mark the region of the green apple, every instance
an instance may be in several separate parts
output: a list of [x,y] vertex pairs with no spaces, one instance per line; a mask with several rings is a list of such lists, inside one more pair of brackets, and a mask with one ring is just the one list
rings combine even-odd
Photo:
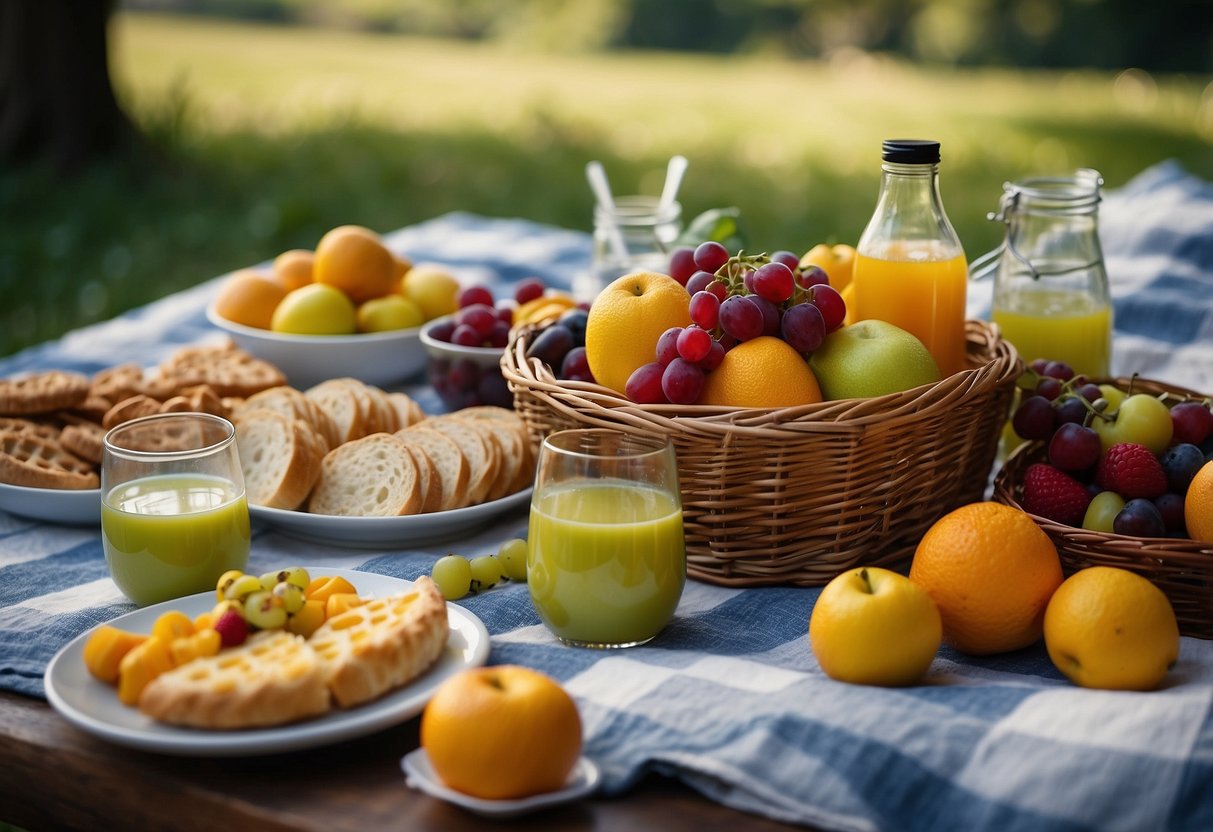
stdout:
[[1092,426],[1100,437],[1101,447],[1105,451],[1113,445],[1126,442],[1144,445],[1154,454],[1160,454],[1169,446],[1172,437],[1173,425],[1168,407],[1158,399],[1148,394],[1140,393],[1126,397],[1114,410],[1110,407],[1105,413],[1108,418],[1093,419]]
[[287,293],[275,310],[271,322],[271,330],[275,332],[299,334],[326,335],[353,334],[356,328],[356,316],[354,304],[342,291],[330,285],[314,283],[304,286]]
[[423,313],[416,303],[398,294],[391,294],[365,301],[357,309],[357,327],[360,332],[378,332],[405,329],[420,326],[424,321]]
[[938,366],[922,342],[914,335],[888,322],[870,319],[841,327],[828,335],[821,346],[812,355],[809,362],[826,400],[875,397],[905,390],[938,381],[941,377]]

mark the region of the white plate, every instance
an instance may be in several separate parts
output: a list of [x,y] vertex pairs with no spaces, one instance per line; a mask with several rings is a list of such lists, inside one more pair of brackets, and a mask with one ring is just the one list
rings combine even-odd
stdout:
[[240,348],[275,365],[285,374],[292,385],[301,388],[309,387],[330,378],[352,377],[373,385],[382,386],[407,379],[421,371],[425,367],[426,354],[419,340],[420,327],[394,331],[345,335],[310,335],[279,333],[234,323],[217,314],[212,303],[207,309],[207,318],[213,325],[227,333]]
[[444,785],[433,770],[424,749],[418,748],[404,757],[401,764],[406,776],[406,785],[430,795],[458,805],[478,814],[502,818],[517,816],[550,806],[574,800],[589,794],[597,788],[600,776],[597,766],[587,756],[580,757],[562,789],[525,798],[510,800],[490,800],[478,798],[453,790]]
[[81,490],[36,488],[0,483],[0,509],[16,515],[47,522],[74,525],[92,525],[101,523],[101,502],[100,489]]
[[531,487],[497,500],[463,508],[424,514],[395,517],[351,517],[315,514],[250,505],[250,513],[254,519],[263,521],[284,533],[307,541],[348,548],[411,547],[464,536],[488,523],[503,512],[529,504]]
[[[138,711],[120,703],[113,688],[93,678],[85,668],[81,654],[89,633],[84,633],[60,650],[48,665],[44,679],[48,701],[65,718],[85,731],[118,744],[147,751],[178,755],[218,757],[276,753],[314,747],[359,737],[396,725],[421,712],[439,684],[463,669],[483,665],[489,655],[489,636],[483,623],[466,609],[448,603],[451,633],[446,652],[426,674],[380,699],[348,711],[339,711],[305,722],[275,728],[232,731],[212,731],[176,727],[155,722]],[[214,607],[214,594],[207,592],[143,608],[107,623],[134,632],[149,632],[156,618],[167,609],[179,609],[192,617]],[[340,575],[351,581],[360,593],[382,597],[406,590],[413,582],[364,572],[329,568],[312,570],[313,574]]]

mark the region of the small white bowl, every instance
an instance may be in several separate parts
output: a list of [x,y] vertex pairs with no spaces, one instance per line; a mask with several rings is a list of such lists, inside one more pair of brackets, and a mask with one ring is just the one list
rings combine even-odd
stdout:
[[420,327],[384,332],[344,335],[306,335],[279,333],[238,324],[220,316],[211,304],[207,310],[207,318],[215,326],[227,333],[241,349],[278,367],[295,387],[308,387],[330,378],[351,377],[376,386],[383,386],[408,379],[424,367],[426,355],[419,340]]
[[434,328],[454,317],[446,316],[429,321],[421,327],[420,339],[427,357],[427,378],[449,411],[477,405],[488,404],[513,408],[513,398],[501,373],[500,363],[505,348],[464,346],[438,340],[430,334]]

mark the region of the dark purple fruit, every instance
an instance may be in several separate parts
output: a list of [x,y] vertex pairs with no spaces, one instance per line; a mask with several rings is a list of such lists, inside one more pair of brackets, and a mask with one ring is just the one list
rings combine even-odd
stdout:
[[1118,534],[1140,537],[1163,537],[1166,532],[1166,527],[1161,513],[1152,501],[1144,498],[1136,498],[1127,502],[1124,507],[1113,520],[1113,531]]
[[553,368],[559,368],[565,355],[574,345],[573,335],[569,328],[561,324],[557,323],[546,328],[534,339],[527,349],[525,354],[528,359],[537,358]]
[[1169,448],[1161,455],[1160,462],[1167,478],[1168,485],[1170,490],[1180,495],[1185,495],[1192,479],[1205,462],[1205,457],[1200,448],[1193,444],[1187,443],[1180,443]]

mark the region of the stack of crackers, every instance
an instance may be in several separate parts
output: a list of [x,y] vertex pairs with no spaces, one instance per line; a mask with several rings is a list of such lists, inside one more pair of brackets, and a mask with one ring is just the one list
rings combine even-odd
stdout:
[[484,406],[429,418],[406,393],[390,393],[352,378],[331,379],[302,392],[284,385],[253,394],[232,410],[249,503],[275,508],[345,516],[401,516],[454,509],[499,499],[527,487],[532,480],[534,459],[523,421],[513,410]]
[[233,403],[265,389],[286,383],[283,374],[271,364],[255,358],[230,344],[218,346],[189,346],[178,351],[149,373],[133,362],[106,369],[90,377],[69,371],[53,370],[0,380],[0,482],[32,487],[58,489],[90,489],[99,487],[98,467],[102,456],[102,440],[107,430],[130,419],[161,412],[205,412],[227,417]]

